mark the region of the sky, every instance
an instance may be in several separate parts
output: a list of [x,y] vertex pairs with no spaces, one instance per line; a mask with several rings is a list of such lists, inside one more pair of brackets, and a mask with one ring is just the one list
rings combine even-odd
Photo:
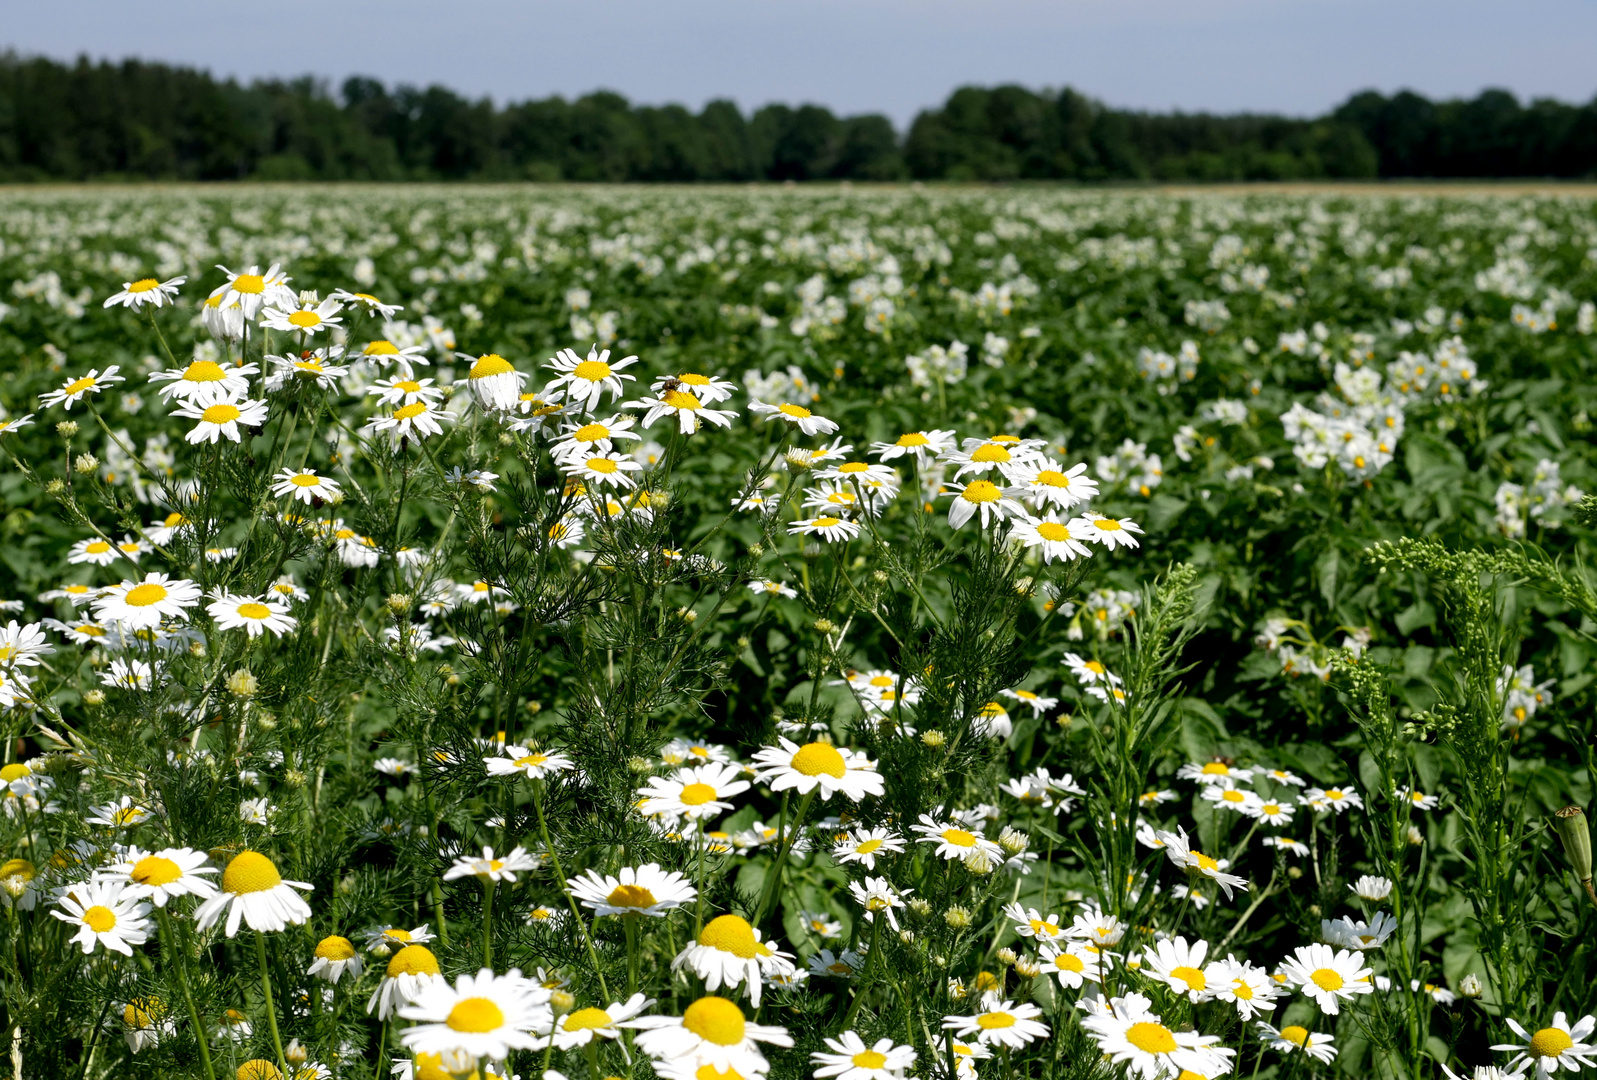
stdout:
[[682,103],[696,110],[714,97],[731,98],[747,111],[770,102],[823,104],[842,114],[884,112],[901,127],[960,85],[1016,82],[1036,88],[1070,86],[1120,108],[1319,115],[1360,89],[1413,89],[1432,97],[1471,96],[1488,86],[1583,103],[1597,94],[1597,2],[1590,0],[656,0],[280,0],[250,5],[194,0],[53,0],[45,4],[5,0],[0,47],[62,59],[139,57],[193,66],[242,79],[315,75],[336,84],[351,73],[374,76],[387,83],[444,84],[466,95],[508,101],[609,89],[645,104]]

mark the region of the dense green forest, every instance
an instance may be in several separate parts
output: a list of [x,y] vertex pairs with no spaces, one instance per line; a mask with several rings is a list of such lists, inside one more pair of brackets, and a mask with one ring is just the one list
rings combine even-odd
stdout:
[[241,84],[196,70],[140,61],[70,63],[0,54],[0,180],[187,179],[714,181],[845,179],[1224,180],[1399,177],[1581,177],[1597,173],[1597,99],[1581,106],[1543,99],[1525,105],[1503,90],[1487,90],[1474,99],[1434,102],[1413,93],[1360,93],[1325,117],[1304,119],[1265,115],[1153,114],[1111,108],[1073,90],[1036,92],[1017,86],[959,88],[941,107],[923,111],[903,135],[881,114],[839,117],[819,105],[766,105],[747,117],[730,101],[713,101],[696,114],[680,106],[640,106],[610,92],[507,104],[467,99],[442,86],[390,88],[371,78],[350,78],[336,91],[314,78]]

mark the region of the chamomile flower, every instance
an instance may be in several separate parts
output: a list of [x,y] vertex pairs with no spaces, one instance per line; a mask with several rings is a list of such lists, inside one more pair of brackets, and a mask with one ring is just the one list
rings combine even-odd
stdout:
[[364,962],[349,940],[341,936],[331,935],[319,941],[314,951],[312,962],[306,970],[307,976],[325,981],[336,985],[347,971],[353,979],[358,981],[364,967]]
[[393,376],[381,379],[366,389],[366,395],[378,397],[378,404],[396,407],[407,405],[420,401],[435,405],[442,401],[444,396],[444,389],[435,385],[432,378],[418,379],[408,372],[401,372]]
[[1332,1034],[1314,1033],[1299,1025],[1288,1025],[1278,1030],[1264,1021],[1256,1021],[1260,1041],[1271,1049],[1285,1054],[1302,1053],[1321,1062],[1328,1063],[1333,1060],[1337,1053]]
[[1014,932],[1019,936],[1034,939],[1040,944],[1062,937],[1065,931],[1060,925],[1060,917],[1057,913],[1044,916],[1037,908],[1026,908],[1017,902],[1007,905],[1002,913],[1012,921]]
[[407,930],[402,927],[384,926],[369,928],[364,931],[365,945],[369,950],[385,957],[391,949],[412,944],[429,944],[435,939],[426,924]]
[[618,1025],[637,1016],[655,1001],[640,993],[634,993],[625,1003],[615,1002],[604,1008],[587,1007],[570,1012],[555,1020],[551,1034],[554,1046],[562,1051],[585,1046],[597,1039],[618,1039],[622,1033]]
[[375,296],[367,293],[353,293],[341,288],[333,290],[331,298],[344,304],[355,307],[359,310],[386,320],[392,319],[395,314],[405,309],[403,305],[385,303]]
[[556,390],[561,390],[568,404],[574,407],[581,405],[581,412],[591,412],[596,409],[603,394],[608,391],[612,403],[624,394],[623,381],[634,381],[634,375],[620,373],[622,369],[636,362],[637,356],[629,356],[611,363],[609,349],[601,351],[595,345],[585,360],[570,348],[562,350],[546,365],[560,374],[543,389],[546,396]]
[[911,831],[920,834],[918,842],[935,844],[934,855],[949,860],[963,859],[978,851],[995,860],[1003,860],[1002,850],[997,843],[977,833],[957,825],[939,821],[927,814],[921,814],[920,823],[911,827]]
[[1565,1013],[1561,1011],[1555,1013],[1551,1024],[1532,1033],[1511,1018],[1503,1019],[1522,1043],[1493,1045],[1492,1050],[1517,1052],[1506,1068],[1534,1069],[1540,1078],[1549,1076],[1563,1069],[1574,1073],[1597,1063],[1597,1046],[1587,1042],[1597,1027],[1597,1018],[1588,1015],[1571,1025]]
[[924,465],[955,446],[955,434],[953,430],[931,429],[905,433],[893,442],[879,442],[872,445],[871,453],[875,455],[884,463],[906,455],[911,455]]
[[422,991],[434,983],[443,981],[438,962],[432,951],[422,945],[410,945],[401,949],[390,958],[382,978],[368,1000],[366,1009],[369,1014],[375,1010],[378,1020],[386,1020],[395,1015],[400,1007],[420,995]]
[[1439,805],[1440,799],[1439,795],[1425,793],[1404,786],[1398,789],[1398,797],[1407,803],[1415,809],[1428,812],[1435,809]]
[[674,418],[680,433],[684,435],[695,434],[704,420],[721,427],[729,427],[738,413],[734,411],[706,408],[706,401],[687,388],[665,389],[656,397],[627,402],[621,407],[647,410],[641,421],[642,428],[648,429],[661,419]]
[[1266,847],[1274,847],[1280,850],[1299,857],[1308,854],[1309,850],[1307,845],[1289,838],[1277,836],[1278,837],[1265,837],[1261,841]]
[[789,524],[788,531],[790,535],[817,535],[830,542],[836,542],[852,540],[860,534],[861,528],[859,523],[831,515],[823,515],[809,519],[799,519]]
[[342,493],[340,485],[330,478],[321,476],[313,469],[306,468],[296,469],[285,468],[276,474],[271,492],[274,496],[289,497],[310,505],[316,500],[332,501],[341,497]]
[[305,302],[264,308],[262,315],[262,324],[278,331],[295,333],[308,337],[340,325],[342,321],[338,316],[344,306],[333,296],[316,303]]
[[869,795],[882,795],[885,790],[884,780],[876,770],[876,764],[860,752],[834,746],[827,742],[812,742],[801,746],[783,737],[779,737],[779,746],[762,748],[752,757],[760,780],[769,784],[773,792],[792,790],[803,796],[817,790],[824,801],[840,792],[855,803]]
[[809,934],[823,939],[835,939],[842,936],[842,923],[824,912],[800,912],[800,923]]
[[891,854],[902,854],[905,850],[905,843],[902,837],[888,829],[879,827],[868,829],[856,829],[851,834],[835,843],[832,849],[833,859],[841,864],[858,862],[873,871],[876,867],[876,860]]
[[0,438],[29,426],[32,426],[34,413],[15,418],[0,418]]
[[766,579],[754,579],[748,583],[748,589],[757,594],[771,596],[780,596],[788,598],[796,598],[799,594],[792,587],[782,583]]
[[1300,947],[1281,965],[1288,981],[1306,995],[1314,999],[1323,1013],[1337,1016],[1340,1002],[1356,996],[1373,992],[1372,969],[1363,966],[1363,958],[1358,954],[1344,949],[1334,951],[1329,945],[1317,944]]
[[615,441],[624,439],[637,440],[642,437],[631,430],[635,417],[617,415],[602,421],[595,419],[579,425],[567,425],[564,431],[550,446],[550,451],[557,460],[580,459],[592,453],[607,453],[615,448]]
[[69,411],[74,403],[84,400],[88,395],[101,393],[108,386],[125,381],[123,377],[115,374],[120,369],[118,365],[113,365],[106,368],[103,373],[96,369],[92,369],[85,375],[67,381],[61,388],[48,392],[40,397],[40,407],[50,407],[58,404]]
[[1362,899],[1373,903],[1385,900],[1391,894],[1394,884],[1392,880],[1384,877],[1367,875],[1361,875],[1354,883],[1349,886],[1350,891]]
[[1248,890],[1246,879],[1224,872],[1230,864],[1228,860],[1213,858],[1192,848],[1183,827],[1174,832],[1161,832],[1157,834],[1171,862],[1192,872],[1215,881],[1229,900],[1233,894],[1233,889]]
[[1067,511],[1088,501],[1099,493],[1097,482],[1086,474],[1087,466],[1081,462],[1065,472],[1045,465],[1018,470],[1013,482],[1017,491],[1037,510]]
[[853,950],[845,950],[838,955],[830,949],[823,948],[809,958],[807,965],[809,972],[814,976],[844,979],[856,978],[864,966],[864,956]]
[[134,945],[142,945],[147,939],[149,905],[142,902],[119,881],[101,880],[71,885],[57,900],[58,909],[51,912],[53,916],[78,928],[70,943],[80,945],[85,955],[91,954],[96,943],[108,950],[132,957]]
[[636,482],[628,473],[642,471],[642,465],[627,455],[616,451],[587,453],[579,457],[568,457],[562,461],[561,467],[566,476],[578,478],[591,489],[610,487],[625,489],[636,488]]
[[819,1080],[901,1080],[904,1073],[917,1060],[917,1053],[911,1046],[897,1045],[892,1038],[882,1038],[869,1047],[853,1030],[847,1030],[835,1039],[827,1036],[824,1040],[831,1053],[813,1052],[810,1056],[811,1063],[816,1067],[811,1074]]
[[1020,1049],[1038,1038],[1047,1038],[1050,1027],[1040,1021],[1041,1008],[1031,1003],[1018,1004],[1000,998],[997,994],[989,993],[982,1000],[979,1012],[966,1016],[944,1016],[942,1027],[963,1038],[973,1037],[985,1045]]
[[[641,1017],[624,1022],[622,1026],[641,1030],[635,1045],[652,1058],[672,1064],[692,1065],[703,1075],[728,1076],[729,1072],[749,1079],[766,1074],[769,1066],[756,1044],[761,1042],[789,1048],[793,1042],[784,1028],[749,1023],[738,1004],[722,997],[710,995],[698,999],[687,1006],[681,1017],[665,1016]],[[710,1073],[702,1073],[706,1065]]]
[[293,306],[298,298],[288,286],[290,278],[281,273],[280,264],[273,263],[263,274],[257,265],[252,265],[242,272],[234,272],[221,265],[216,266],[228,276],[228,281],[213,294],[219,308],[225,309],[237,304],[245,320],[253,320],[265,305]]
[[651,777],[637,793],[639,811],[646,816],[664,814],[696,820],[716,816],[733,808],[729,798],[746,790],[751,786],[749,782],[740,778],[743,774],[742,766],[712,763],[678,770],[669,777]]
[[1287,770],[1281,769],[1260,770],[1260,775],[1277,784],[1299,787],[1305,787],[1305,781],[1301,778]]
[[956,529],[962,528],[973,517],[979,517],[979,526],[986,528],[1009,517],[1019,517],[1025,514],[1024,508],[1010,496],[1009,491],[986,479],[977,479],[969,482],[960,490],[945,492],[952,497],[948,518],[950,525]]
[[1304,792],[1302,801],[1318,813],[1334,812],[1341,814],[1355,807],[1360,809],[1364,807],[1361,797],[1356,790],[1344,787],[1332,787],[1324,789],[1311,787]]
[[213,444],[223,437],[234,443],[241,443],[240,424],[247,428],[264,426],[269,410],[264,402],[244,399],[217,401],[209,405],[193,402],[174,410],[169,414],[199,421],[185,436],[185,440],[194,446],[203,442]]
[[276,638],[292,632],[298,627],[298,620],[288,613],[289,609],[285,602],[270,594],[257,597],[217,593],[214,601],[207,606],[207,612],[216,622],[219,630],[244,629],[250,638],[255,638],[268,631]]
[[1087,981],[1099,981],[1103,968],[1102,952],[1096,947],[1080,942],[1045,942],[1039,946],[1039,960],[1044,974],[1055,976],[1061,987],[1074,989],[1079,988]]
[[668,911],[696,898],[698,892],[681,873],[664,871],[658,864],[651,863],[636,867],[624,867],[615,875],[602,875],[593,870],[570,881],[570,892],[585,906],[594,910],[597,915],[648,916],[663,917]]
[[[1282,826],[1289,824],[1295,812],[1295,804],[1289,800],[1273,798],[1267,799],[1254,795],[1253,799],[1249,800],[1246,805],[1239,807],[1242,813],[1263,823],[1273,826]],[[1216,786],[1210,786],[1204,790],[1206,799],[1209,791],[1222,790]]]
[[160,668],[153,668],[149,662],[141,660],[127,660],[119,658],[112,660],[107,669],[100,674],[100,680],[102,685],[125,690],[150,690],[153,684],[154,675]]
[[1201,798],[1215,804],[1217,808],[1229,810],[1251,817],[1257,816],[1256,809],[1264,803],[1261,797],[1251,791],[1218,784],[1205,785],[1201,790]]
[[1069,525],[1073,535],[1080,535],[1089,540],[1103,545],[1111,550],[1121,547],[1134,548],[1139,546],[1134,534],[1142,533],[1140,526],[1130,519],[1116,519],[1089,511],[1081,516],[1070,520]]
[[265,357],[274,369],[267,379],[266,388],[269,393],[278,393],[293,384],[311,383],[321,390],[336,390],[340,379],[349,374],[349,367],[332,363],[343,354],[343,346],[333,345],[322,349],[304,351],[296,355]]
[[1232,785],[1251,781],[1254,770],[1236,767],[1224,761],[1215,760],[1204,763],[1189,763],[1182,765],[1176,774],[1178,778],[1194,780],[1201,784],[1221,784]]
[[783,953],[764,940],[762,933],[738,915],[724,914],[710,921],[673,961],[671,970],[686,967],[704,981],[706,990],[713,992],[725,986],[747,985],[751,1002],[757,1009],[760,1004],[763,977],[791,974],[794,970],[790,954]]
[[1038,549],[1045,564],[1056,560],[1067,561],[1090,556],[1091,552],[1080,534],[1073,533],[1069,524],[1051,516],[1035,518],[1026,513],[1009,522],[1008,538],[1017,541],[1028,549]]
[[1066,932],[1066,936],[1101,947],[1111,947],[1119,943],[1125,933],[1126,927],[1116,917],[1105,912],[1098,908],[1090,907],[1073,917],[1072,925]]
[[164,908],[169,900],[191,894],[205,901],[217,893],[217,886],[205,876],[217,873],[215,869],[206,865],[208,860],[205,853],[189,848],[168,848],[153,852],[145,851],[135,845],[129,847],[122,855],[121,861],[108,867],[107,873],[122,876],[126,879],[128,894],[136,898],[151,900],[157,907]]
[[442,432],[440,421],[452,419],[451,413],[423,401],[417,401],[393,410],[386,415],[375,416],[368,421],[363,430],[388,433],[395,442],[409,438],[424,439]]
[[226,917],[225,932],[228,937],[234,937],[242,921],[255,931],[280,931],[291,925],[301,925],[309,919],[312,910],[295,889],[311,891],[311,884],[283,880],[272,860],[260,852],[246,850],[234,857],[223,872],[220,892],[197,908],[195,914],[200,932],[208,931]]
[[1179,994],[1184,994],[1194,1005],[1213,998],[1220,968],[1214,963],[1205,964],[1208,942],[1200,940],[1189,944],[1184,937],[1178,936],[1161,940],[1144,949],[1141,971],[1146,975],[1169,986]]
[[767,421],[780,420],[809,436],[830,434],[838,430],[838,425],[833,421],[815,414],[804,406],[788,403],[773,405],[752,399],[749,404],[750,412],[767,415]]
[[101,307],[108,309],[114,305],[137,310],[146,305],[158,308],[175,301],[179,287],[188,280],[184,275],[163,282],[153,278],[144,278],[130,282],[125,282],[122,289],[105,300]]
[[1128,1074],[1151,1080],[1187,1072],[1203,1077],[1219,1075],[1231,1071],[1228,1056],[1234,1052],[1220,1046],[1219,1036],[1205,1036],[1195,1031],[1177,1031],[1162,1023],[1161,1017],[1151,1011],[1151,1002],[1139,993],[1107,1001],[1103,1009],[1091,1011],[1081,1022],[1105,1057],[1112,1062],[1126,1064]]
[[409,1003],[399,1008],[399,1015],[417,1023],[401,1034],[402,1045],[416,1053],[459,1053],[470,1059],[485,1057],[502,1062],[512,1050],[535,1048],[540,1042],[533,1030],[547,1026],[553,1017],[547,1002],[550,993],[523,977],[515,970],[501,977],[485,967],[475,975],[461,975],[453,987],[441,979],[426,983]]
[[535,750],[524,746],[504,745],[499,756],[483,758],[489,776],[523,776],[529,779],[542,780],[552,775],[572,769],[574,764],[569,757],[560,753]]
[[128,828],[141,824],[150,819],[153,813],[147,804],[137,801],[132,796],[124,795],[114,801],[94,807],[90,815],[85,818],[86,823],[103,825],[114,828]]
[[523,847],[518,846],[501,857],[495,857],[492,847],[484,846],[480,857],[464,856],[456,859],[452,865],[443,875],[443,881],[474,876],[485,882],[517,881],[516,874],[534,869],[539,865],[540,860],[527,852]]
[[1335,920],[1321,920],[1321,936],[1328,944],[1362,951],[1368,951],[1382,947],[1397,928],[1397,922],[1393,916],[1385,912],[1379,912],[1367,922],[1346,917]]
[[196,359],[185,367],[154,372],[149,377],[150,383],[164,383],[157,392],[163,400],[178,399],[188,404],[203,407],[217,402],[238,400],[246,396],[249,388],[249,376],[256,374],[259,370],[256,364],[238,365],[225,365],[209,359]]
[[887,921],[895,932],[899,929],[895,911],[905,906],[903,897],[911,894],[913,890],[897,891],[884,877],[867,877],[861,882],[850,882],[849,890],[854,899],[863,907],[866,920],[874,923],[876,913],[883,913]]
[[1233,1005],[1244,1022],[1262,1011],[1274,1011],[1276,999],[1282,992],[1266,970],[1228,956],[1225,960],[1217,961],[1211,965],[1209,981],[1213,999]]
[[1007,689],[1000,692],[1002,696],[1008,697],[1020,702],[1031,709],[1034,716],[1040,716],[1057,706],[1059,699],[1041,695],[1029,690],[1016,689],[1012,690]]

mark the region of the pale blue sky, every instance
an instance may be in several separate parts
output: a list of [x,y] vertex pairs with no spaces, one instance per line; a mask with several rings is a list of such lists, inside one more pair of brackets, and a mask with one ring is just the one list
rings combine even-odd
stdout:
[[609,88],[645,103],[680,102],[696,108],[713,97],[730,97],[747,109],[772,101],[822,103],[840,112],[883,111],[901,126],[961,83],[1073,86],[1117,106],[1158,109],[1319,113],[1361,88],[1413,88],[1431,96],[1472,95],[1486,86],[1503,86],[1521,95],[1587,101],[1597,94],[1597,3],[1592,0],[793,0],[383,0],[282,0],[253,4],[192,0],[51,0],[47,4],[5,0],[0,46],[53,56],[139,57],[184,63],[243,78],[311,73],[337,81],[356,72],[389,82],[443,83],[471,96],[489,95],[501,101]]

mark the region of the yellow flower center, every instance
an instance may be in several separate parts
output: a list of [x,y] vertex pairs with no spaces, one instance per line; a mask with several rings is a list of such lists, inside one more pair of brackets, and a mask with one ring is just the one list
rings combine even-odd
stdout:
[[1000,489],[990,481],[984,480],[976,480],[967,485],[960,496],[967,501],[974,503],[982,503],[1000,500],[1002,496]]
[[231,283],[233,291],[243,294],[260,294],[264,292],[265,282],[264,276],[256,274],[241,274],[236,276]]
[[1196,851],[1192,851],[1191,853],[1197,863],[1198,870],[1206,872],[1218,872],[1219,868],[1218,860]]
[[515,759],[514,764],[518,767],[538,767],[548,760],[548,755],[534,753]]
[[301,329],[307,329],[320,325],[322,321],[321,317],[314,311],[300,310],[290,314],[287,320],[290,324]]
[[717,996],[706,996],[692,1003],[684,1012],[682,1020],[683,1027],[706,1041],[722,1046],[733,1046],[742,1042],[745,1034],[745,1019],[739,1007],[733,1002]]
[[14,781],[32,775],[31,767],[21,763],[13,763],[0,768],[0,783],[8,784]]
[[901,435],[894,445],[907,448],[929,445],[931,440],[922,433],[915,432]]
[[860,854],[872,854],[881,848],[884,841],[880,839],[870,839],[857,845],[856,852]]
[[1170,971],[1170,977],[1184,982],[1192,991],[1204,991],[1207,987],[1206,979],[1202,970],[1189,966],[1177,966]]
[[1173,1053],[1177,1048],[1177,1044],[1171,1031],[1162,1024],[1144,1021],[1132,1024],[1126,1031],[1126,1039],[1130,1044],[1147,1053],[1156,1055]]
[[184,371],[182,381],[200,383],[222,381],[226,379],[226,373],[220,365],[213,361],[199,360],[191,363]]
[[828,775],[834,778],[843,778],[846,770],[844,759],[834,746],[827,743],[813,742],[804,746],[793,755],[790,765],[798,772],[806,776]]
[[1053,960],[1057,969],[1078,973],[1084,971],[1084,965],[1081,959],[1072,953],[1066,952],[1057,955]]
[[874,1050],[867,1050],[852,1056],[851,1061],[854,1066],[867,1069],[880,1069],[886,1062],[886,1056]]
[[1306,1028],[1296,1025],[1290,1025],[1281,1029],[1280,1034],[1282,1039],[1301,1047],[1306,1045],[1309,1039],[1310,1033]]
[[685,785],[679,797],[683,804],[691,806],[699,806],[712,801],[716,798],[717,793],[713,786],[696,782]]
[[407,393],[415,393],[421,390],[421,384],[415,380],[398,380],[391,384],[392,388],[404,391]]
[[668,390],[662,394],[660,401],[669,407],[680,410],[695,411],[702,408],[702,403],[696,395],[690,392],[678,390]]
[[598,1008],[588,1007],[574,1012],[566,1016],[562,1022],[563,1029],[569,1032],[607,1028],[611,1026],[612,1021],[610,1015],[604,1010]]
[[1548,1027],[1537,1031],[1530,1039],[1528,1049],[1531,1054],[1543,1058],[1557,1058],[1574,1045],[1570,1033],[1558,1028]]
[[507,360],[497,354],[486,354],[478,359],[470,369],[468,377],[473,380],[512,373],[516,370]]
[[407,943],[412,940],[412,936],[409,931],[399,928],[391,928],[383,931],[383,936],[398,942]]
[[33,880],[35,874],[35,867],[31,861],[19,858],[13,858],[0,866],[0,881],[15,879],[25,882]]
[[135,865],[130,873],[131,880],[137,884],[159,886],[168,884],[182,877],[182,870],[176,862],[160,856],[150,855],[143,858]]
[[496,1030],[504,1025],[505,1016],[496,1003],[486,998],[477,997],[462,999],[453,1006],[446,1020],[447,1026],[456,1031],[470,1033],[481,1033]]
[[1007,1012],[999,1011],[982,1013],[977,1019],[978,1026],[983,1030],[1004,1029],[1014,1026],[1016,1022],[1015,1016]]
[[801,406],[783,403],[780,407],[778,411],[785,416],[797,419],[809,418],[813,415],[810,410]]
[[152,1026],[154,1017],[164,1016],[164,1010],[158,999],[135,999],[125,1007],[122,1015],[125,1025],[135,1029],[140,1029]]
[[830,516],[817,517],[812,523],[812,526],[818,528],[828,528],[833,527],[839,524],[841,519]]
[[713,1065],[706,1064],[699,1067],[695,1073],[695,1080],[746,1080],[743,1076],[734,1069],[730,1068],[723,1072],[716,1069]]
[[200,417],[203,422],[219,425],[238,420],[242,412],[237,406],[227,403],[218,403],[205,409]]
[[1004,447],[987,443],[977,448],[971,455],[971,462],[990,463],[1005,463],[1011,461],[1012,455]]
[[393,412],[393,419],[402,421],[415,418],[427,412],[427,404],[419,401],[400,407]]
[[257,620],[264,620],[270,617],[273,610],[264,604],[249,602],[239,605],[236,610],[238,615],[245,618]]
[[282,880],[276,867],[268,857],[256,851],[244,851],[232,859],[224,871],[222,885],[224,892],[236,894],[244,894],[269,890],[279,886]]
[[111,909],[100,905],[96,905],[88,908],[84,913],[81,921],[97,934],[107,933],[117,925],[117,917]]
[[647,888],[633,884],[621,884],[608,895],[607,900],[609,905],[614,907],[643,908],[652,906],[658,902],[653,893]]
[[1235,803],[1240,803],[1245,801],[1245,796],[1243,792],[1234,789],[1223,791],[1220,797],[1223,801]]
[[395,355],[401,351],[388,340],[377,340],[369,343],[363,351],[364,355],[372,356],[377,355]]
[[1067,526],[1061,523],[1049,521],[1043,521],[1036,528],[1038,535],[1047,541],[1058,542],[1070,540],[1071,534]]
[[1122,527],[1116,519],[1104,518],[1095,518],[1092,523],[1098,529],[1105,532],[1120,531]]
[[705,926],[698,938],[699,944],[730,953],[744,959],[769,954],[769,949],[763,946],[755,939],[752,926],[739,916],[727,914],[716,918]]
[[253,1059],[247,1061],[236,1070],[236,1080],[280,1080],[282,1074],[272,1062],[264,1059]]
[[92,554],[102,554],[111,550],[111,545],[104,541],[92,541],[87,544],[84,549],[85,553]]
[[1236,980],[1231,991],[1233,997],[1240,1000],[1247,1001],[1253,1000],[1254,996],[1254,992],[1249,984],[1243,980]]
[[961,847],[973,847],[977,841],[974,834],[965,830],[952,828],[942,831],[942,838],[946,843]]
[[598,423],[591,423],[580,426],[572,434],[573,439],[579,442],[594,442],[608,437],[611,433],[606,425]]
[[95,377],[85,376],[71,382],[64,388],[64,392],[68,395],[80,393],[96,385]]
[[612,376],[612,368],[608,363],[597,360],[587,360],[576,365],[571,374],[575,379],[597,382]]
[[1332,992],[1339,990],[1346,984],[1342,975],[1334,969],[1326,968],[1320,968],[1312,972],[1310,977],[1312,982],[1322,990]]
[[145,607],[158,603],[167,597],[168,591],[164,586],[151,582],[146,582],[129,590],[124,598],[126,604],[135,607]]
[[587,467],[592,471],[607,474],[614,474],[619,469],[616,460],[604,457],[594,457],[587,460]]
[[350,960],[354,957],[355,951],[350,941],[343,937],[334,935],[325,938],[317,944],[314,954],[316,958],[337,962]]
[[866,472],[870,467],[868,463],[860,462],[848,462],[838,466],[838,471],[845,474],[862,473]]
[[440,975],[440,969],[436,958],[430,950],[421,945],[408,945],[403,948],[390,959],[386,969],[386,977],[396,978],[402,975]]
[[145,278],[132,283],[127,286],[127,291],[136,294],[144,293],[152,290],[158,288],[159,283],[156,279],[150,278]]
[[1070,478],[1065,474],[1056,470],[1041,470],[1035,478],[1034,483],[1046,486],[1066,488],[1070,487]]

